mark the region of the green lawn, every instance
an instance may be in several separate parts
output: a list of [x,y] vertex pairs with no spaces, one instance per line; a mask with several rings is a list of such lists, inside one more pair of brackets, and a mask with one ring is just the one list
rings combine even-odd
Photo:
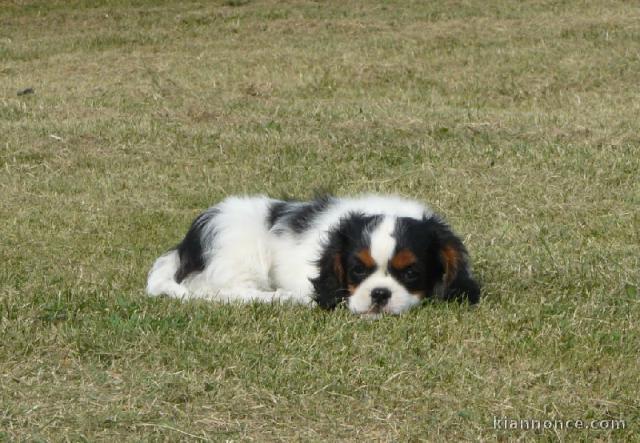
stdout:
[[[640,7],[632,1],[250,1],[14,1],[0,3],[0,441],[165,440],[430,441],[534,439],[640,441],[640,87]],[[341,310],[331,312],[280,305],[226,305],[147,298],[144,293],[146,274],[155,257],[178,242],[198,212],[229,194],[246,193],[308,197],[321,188],[342,195],[363,192],[397,193],[424,201],[443,214],[465,240],[485,290],[478,308],[431,302],[403,316],[366,322]],[[624,420],[624,430],[494,430],[494,418],[546,420]],[[26,87],[35,93],[17,96]]]

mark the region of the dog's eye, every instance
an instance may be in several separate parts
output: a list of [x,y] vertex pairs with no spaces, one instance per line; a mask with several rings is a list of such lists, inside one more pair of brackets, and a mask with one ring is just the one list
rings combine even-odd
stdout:
[[354,264],[351,270],[352,274],[357,277],[363,277],[367,275],[368,271],[368,270],[363,264],[357,263],[358,264]]
[[402,279],[409,282],[411,281],[415,281],[419,276],[419,274],[417,270],[412,266],[410,266],[402,271]]

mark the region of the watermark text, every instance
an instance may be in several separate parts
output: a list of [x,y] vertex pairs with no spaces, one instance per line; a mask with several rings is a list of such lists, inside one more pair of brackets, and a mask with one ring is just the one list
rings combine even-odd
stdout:
[[626,422],[623,420],[607,419],[599,420],[592,420],[572,419],[568,420],[558,419],[516,419],[505,417],[499,417],[493,416],[493,429],[498,430],[538,430],[543,431],[547,430],[551,431],[560,430],[585,430],[589,429],[600,430],[622,430],[626,428]]

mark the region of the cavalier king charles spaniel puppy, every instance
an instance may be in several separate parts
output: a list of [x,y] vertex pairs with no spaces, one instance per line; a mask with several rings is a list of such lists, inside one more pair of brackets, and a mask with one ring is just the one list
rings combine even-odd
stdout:
[[270,302],[277,300],[316,305],[329,310],[343,303],[352,313],[374,316],[384,313],[401,314],[430,297],[478,302],[481,289],[472,275],[467,252],[461,240],[442,219],[420,203],[398,197],[368,195],[355,198],[320,197],[310,202],[276,200],[266,197],[231,197],[210,208],[198,216],[179,245],[157,259],[148,275],[147,293],[154,296],[163,294],[183,299],[202,298],[221,301]]

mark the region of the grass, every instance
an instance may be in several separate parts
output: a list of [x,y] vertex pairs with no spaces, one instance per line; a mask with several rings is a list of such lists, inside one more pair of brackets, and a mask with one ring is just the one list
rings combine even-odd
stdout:
[[[0,9],[0,194],[0,440],[314,440],[639,440],[640,194],[639,9],[630,1],[599,1],[275,2],[254,0],[208,2],[202,1],[6,1]],[[232,193],[308,196],[319,188],[342,194],[369,192],[398,193],[428,202],[464,236],[484,287],[484,300],[477,308],[432,302],[402,317],[367,323],[342,311],[330,313],[289,306],[231,306],[145,298],[145,275],[155,257],[177,242],[199,210]],[[625,420],[625,430],[494,430],[493,417],[544,419]],[[35,94],[16,96],[30,86]]]

